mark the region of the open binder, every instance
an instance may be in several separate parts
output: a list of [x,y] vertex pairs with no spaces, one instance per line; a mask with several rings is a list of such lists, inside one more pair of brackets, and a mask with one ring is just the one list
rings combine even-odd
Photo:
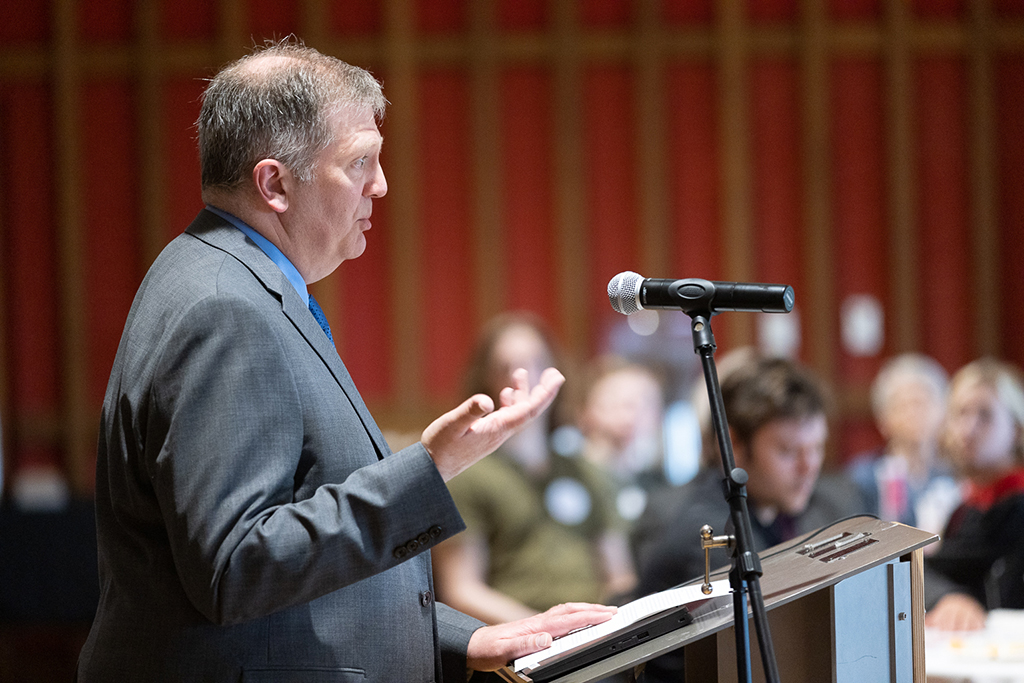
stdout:
[[511,669],[518,676],[515,680],[544,683],[628,649],[648,640],[674,631],[693,622],[693,613],[712,598],[728,595],[730,588],[727,580],[713,582],[710,594],[704,594],[698,585],[673,588],[644,597],[622,606],[611,620],[573,632],[553,642],[549,648],[516,660]]
[[[772,631],[779,645],[779,669],[788,683],[831,679],[837,683],[858,683],[865,680],[890,680],[902,683],[924,683],[923,602],[923,557],[920,549],[938,539],[936,535],[908,526],[864,516],[844,520],[759,553],[764,573],[761,582]],[[523,658],[499,672],[503,679],[514,683],[588,683],[637,666],[656,657],[683,648],[687,683],[735,681],[732,598],[725,580],[711,596],[698,600],[677,596],[669,608],[632,620],[626,617],[619,626],[549,657]],[[701,578],[685,588],[699,592]],[[724,577],[727,568],[714,574],[712,579]],[[755,682],[762,672],[754,666]],[[567,637],[588,633],[586,628]]]

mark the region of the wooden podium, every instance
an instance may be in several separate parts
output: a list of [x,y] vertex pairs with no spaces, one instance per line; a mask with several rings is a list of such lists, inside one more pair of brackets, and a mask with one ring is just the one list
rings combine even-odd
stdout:
[[[924,683],[924,613],[922,548],[937,539],[936,535],[911,527],[870,517],[857,517],[832,525],[759,553],[763,569],[761,584],[781,680],[785,683],[861,683],[865,682]],[[682,648],[687,683],[733,683],[737,680],[732,597],[710,599],[693,610],[694,622],[675,631],[640,643],[617,654],[554,679],[550,683],[588,683],[634,667],[659,656]],[[764,681],[753,623],[750,630],[753,681]],[[715,573],[719,579],[728,569]]]

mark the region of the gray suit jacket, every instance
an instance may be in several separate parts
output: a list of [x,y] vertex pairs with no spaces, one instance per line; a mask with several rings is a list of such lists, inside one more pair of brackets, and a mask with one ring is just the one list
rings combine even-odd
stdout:
[[434,602],[428,548],[463,529],[462,521],[433,462],[420,443],[392,455],[332,345],[278,267],[241,232],[206,210],[164,250],[145,278],[129,313],[104,400],[97,467],[97,519],[101,597],[94,624],[80,658],[79,681],[379,681],[391,683],[443,680],[465,682],[466,643],[481,623]]

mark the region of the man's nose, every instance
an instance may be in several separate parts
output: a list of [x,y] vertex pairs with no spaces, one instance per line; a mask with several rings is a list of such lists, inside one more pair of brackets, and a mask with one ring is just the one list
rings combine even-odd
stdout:
[[800,471],[802,474],[807,475],[811,474],[816,468],[820,460],[817,452],[813,451],[803,451],[798,459]]
[[377,170],[372,180],[368,185],[368,190],[367,195],[372,198],[378,198],[382,197],[387,193],[388,189],[386,178],[382,168],[379,164]]

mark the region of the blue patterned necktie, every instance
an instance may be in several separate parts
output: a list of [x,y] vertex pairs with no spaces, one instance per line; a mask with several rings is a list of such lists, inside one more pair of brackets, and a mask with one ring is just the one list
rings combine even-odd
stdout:
[[309,294],[309,308],[313,316],[325,333],[327,337],[333,345],[333,337],[331,333],[330,327],[325,315],[313,296]]

